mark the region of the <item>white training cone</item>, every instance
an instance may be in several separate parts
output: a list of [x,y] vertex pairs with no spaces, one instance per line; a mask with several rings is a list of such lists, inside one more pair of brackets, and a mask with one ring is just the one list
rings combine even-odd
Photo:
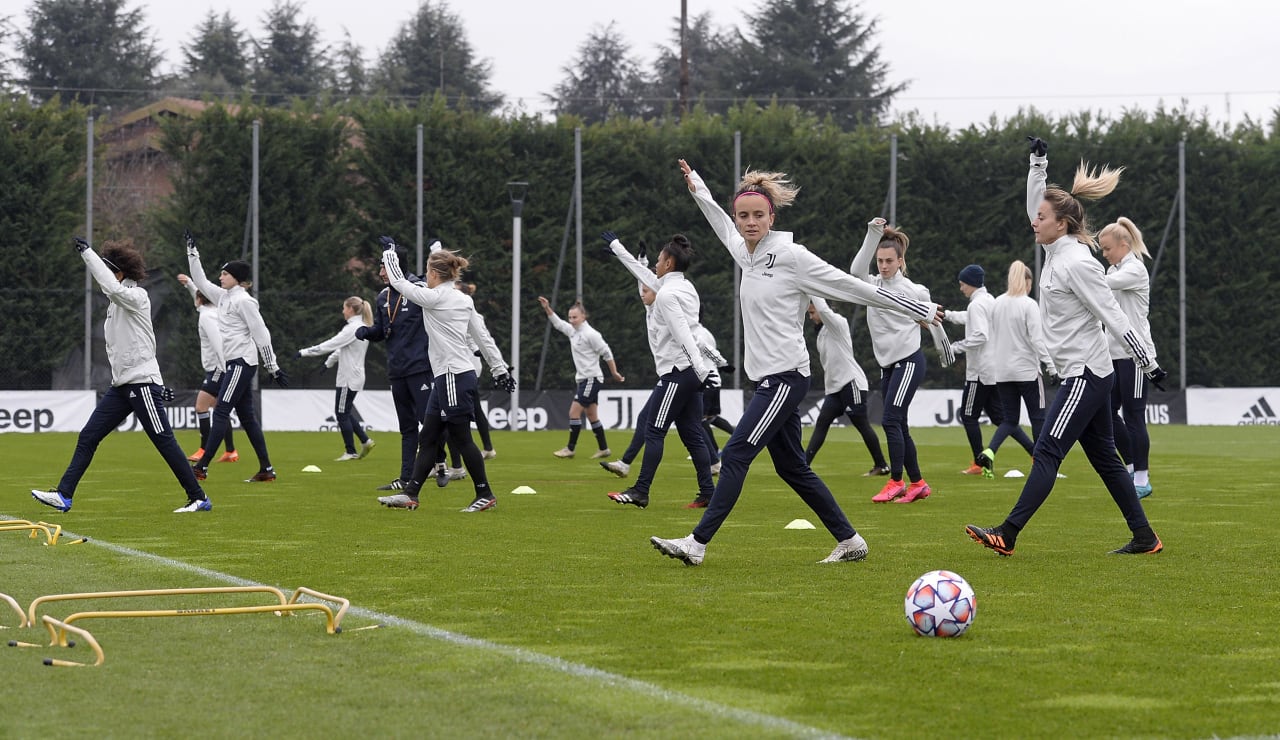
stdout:
[[815,529],[815,526],[810,522],[804,519],[794,519],[785,526],[786,529],[801,530],[810,530]]
[[1011,469],[1006,472],[1003,477],[1008,478],[1020,478],[1025,477],[1023,473],[1016,469]]
[[522,485],[517,487],[510,492],[513,494],[536,494],[536,490],[531,487],[526,485]]
[[316,473],[322,472],[321,468],[315,465],[308,465],[302,468],[301,472]]

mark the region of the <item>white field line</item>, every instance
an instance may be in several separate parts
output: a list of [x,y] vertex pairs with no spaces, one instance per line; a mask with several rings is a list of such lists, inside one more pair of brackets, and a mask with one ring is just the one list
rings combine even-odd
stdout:
[[[576,677],[591,680],[609,687],[627,690],[675,705],[692,709],[713,717],[801,737],[818,738],[843,738],[847,737],[771,715],[727,706],[670,690],[657,685],[522,648],[504,645],[450,631],[412,620],[352,605],[347,613],[388,626],[395,626],[422,636],[448,643],[495,653],[519,662],[534,665]],[[92,538],[86,544],[94,545],[125,556],[149,561],[169,568],[188,572],[213,580],[237,586],[259,586],[268,585],[139,550]],[[60,538],[76,539],[82,536],[64,530]],[[5,515],[0,515],[0,520],[13,519]]]

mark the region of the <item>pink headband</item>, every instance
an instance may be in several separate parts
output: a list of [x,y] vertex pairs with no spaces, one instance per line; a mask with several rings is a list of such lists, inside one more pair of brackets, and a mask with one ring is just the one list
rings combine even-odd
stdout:
[[754,190],[745,190],[735,195],[733,202],[735,209],[737,200],[744,196],[753,195],[762,197],[768,202],[770,214],[774,214],[774,207],[772,201],[766,193]]

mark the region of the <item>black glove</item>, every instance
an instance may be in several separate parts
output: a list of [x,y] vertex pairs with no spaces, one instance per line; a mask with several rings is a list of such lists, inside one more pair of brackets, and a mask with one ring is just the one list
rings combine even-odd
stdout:
[[303,356],[301,352],[302,351],[296,351],[293,357],[295,359],[301,359]]
[[513,393],[517,385],[515,378],[509,373],[504,373],[493,377],[493,384],[496,389],[502,390],[508,393]]
[[170,403],[174,401],[175,397],[175,392],[171,387],[165,386],[161,386],[159,393],[160,400],[165,403]]
[[197,251],[197,247],[194,238],[189,229],[184,229],[183,236],[184,243],[188,256],[194,255]]
[[89,243],[81,237],[74,237],[74,246],[78,253],[82,253],[90,248]]
[[356,339],[362,340],[366,340],[368,334],[372,327],[361,326],[356,329],[355,335]]
[[286,388],[289,386],[289,382],[287,374],[283,368],[278,368],[275,372],[270,374],[270,378],[275,384],[281,388]]
[[389,236],[383,235],[378,238],[378,242],[384,250],[393,250],[398,246],[394,239]]
[[646,245],[644,240],[639,240],[639,249],[636,256],[639,261],[644,262],[646,261]]
[[735,372],[736,370],[735,366],[731,365],[725,365],[717,368],[718,372],[719,372],[723,375],[731,374]]
[[601,234],[601,238],[605,244],[602,248],[601,254],[607,259],[611,259],[615,257],[615,253],[612,251],[611,243],[618,238],[615,233],[611,231],[606,231]]
[[1145,373],[1147,378],[1155,388],[1163,392],[1165,389],[1162,383],[1168,376],[1168,372],[1157,366]]
[[1039,157],[1044,157],[1047,153],[1048,147],[1048,143],[1039,137],[1029,136],[1027,138],[1030,143],[1030,152]]

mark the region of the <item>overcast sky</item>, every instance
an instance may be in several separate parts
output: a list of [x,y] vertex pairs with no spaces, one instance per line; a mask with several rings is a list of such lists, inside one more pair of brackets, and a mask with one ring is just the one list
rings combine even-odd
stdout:
[[[1246,115],[1266,121],[1280,104],[1280,2],[1270,0],[1173,0],[1059,0],[1053,3],[1018,0],[864,0],[856,7],[879,22],[878,38],[893,81],[910,81],[908,90],[896,99],[896,110],[917,110],[928,120],[959,127],[985,122],[993,113],[1003,119],[1029,104],[1051,115],[1089,109],[1118,113],[1127,108],[1178,107],[1184,99],[1195,110],[1206,109],[1215,121],[1237,123]],[[492,87],[533,113],[547,108],[543,95],[552,89],[592,28],[616,21],[638,56],[649,63],[658,44],[669,43],[680,12],[680,0],[642,2],[610,0],[451,0],[449,8],[462,19],[476,55],[492,62]],[[314,20],[326,41],[336,45],[347,31],[371,61],[418,6],[410,0],[302,0],[305,15]],[[134,1],[126,7],[142,7],[171,65],[180,61],[179,48],[208,10],[230,12],[250,34],[259,34],[267,0],[214,0],[210,2]],[[743,27],[743,19],[763,0],[687,0],[690,17],[708,11],[718,27]],[[13,19],[22,27],[26,14]]]

